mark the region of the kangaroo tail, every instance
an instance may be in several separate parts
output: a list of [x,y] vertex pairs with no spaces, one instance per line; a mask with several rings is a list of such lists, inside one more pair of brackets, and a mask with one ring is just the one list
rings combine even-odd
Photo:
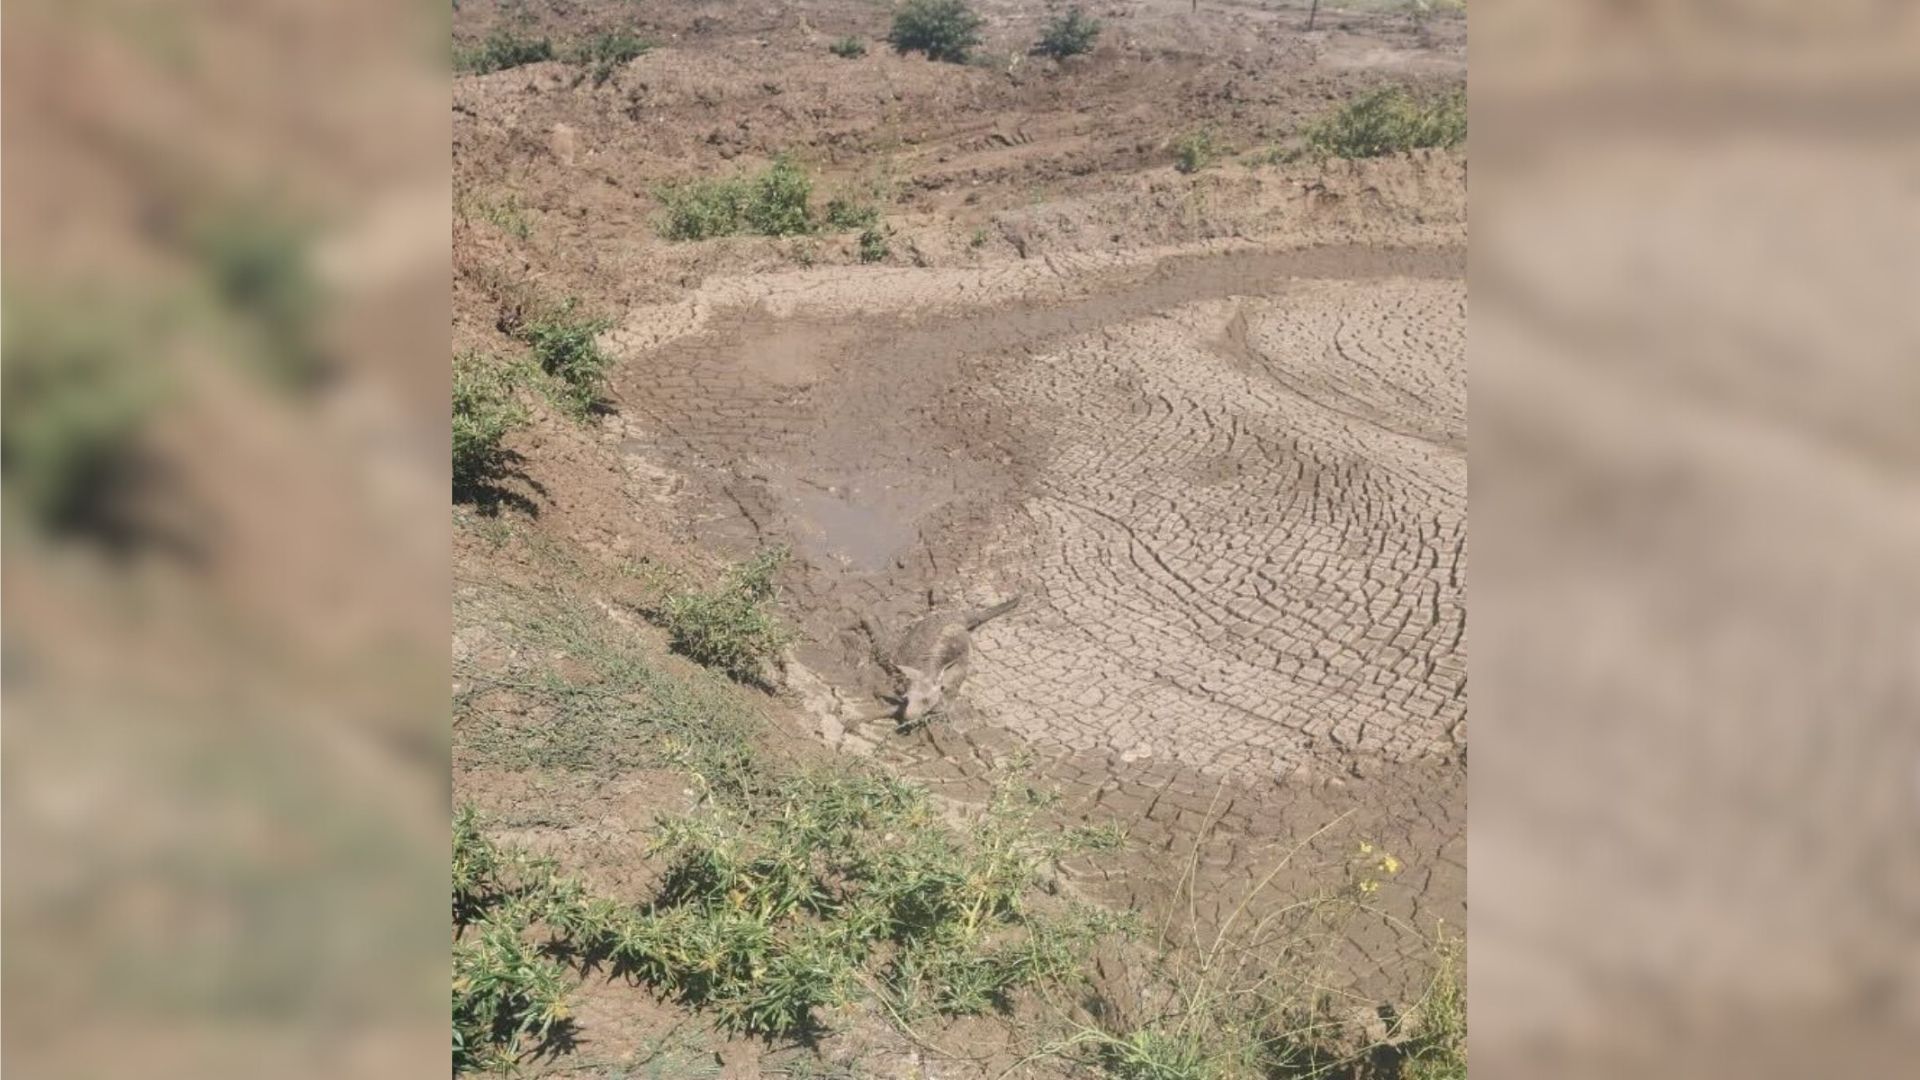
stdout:
[[966,624],[969,631],[977,628],[987,622],[1014,609],[1020,602],[1022,596],[1016,595],[1000,603],[976,612],[967,619]]

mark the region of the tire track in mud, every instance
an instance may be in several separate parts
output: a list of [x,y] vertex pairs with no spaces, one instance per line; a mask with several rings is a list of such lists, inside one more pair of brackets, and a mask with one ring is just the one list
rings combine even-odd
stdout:
[[[1354,933],[1351,975],[1367,992],[1404,993],[1418,977],[1434,919],[1464,926],[1465,287],[1462,250],[1346,247],[1169,258],[1148,269],[1095,270],[981,307],[946,275],[876,275],[857,321],[835,309],[842,287],[790,289],[776,305],[748,294],[666,345],[629,359],[617,387],[641,451],[712,489],[719,512],[701,526],[709,543],[738,551],[774,542],[796,549],[786,597],[804,631],[799,661],[852,699],[876,685],[857,620],[870,615],[895,628],[918,613],[930,588],[953,603],[1026,592],[1021,611],[981,629],[963,705],[949,725],[906,738],[844,712],[834,721],[910,774],[968,797],[990,762],[1030,746],[1079,812],[1117,815],[1132,829],[1142,866],[1104,887],[1122,904],[1164,905],[1190,851],[1208,897],[1227,903],[1271,866],[1261,858],[1345,814],[1343,832],[1321,844],[1316,865],[1340,862],[1337,846],[1363,834],[1397,853],[1421,874],[1381,896],[1390,919]],[[1275,898],[1324,885],[1307,866],[1274,882]],[[1210,815],[1225,782],[1232,813]]]

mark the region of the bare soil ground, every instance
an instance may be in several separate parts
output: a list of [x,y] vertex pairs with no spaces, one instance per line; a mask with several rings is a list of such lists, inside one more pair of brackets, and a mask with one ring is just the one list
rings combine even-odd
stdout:
[[[746,690],[793,755],[861,755],[974,802],[994,764],[1025,750],[1066,794],[1065,814],[1126,825],[1130,846],[1086,887],[1159,923],[1192,868],[1195,921],[1215,921],[1297,844],[1335,822],[1263,901],[1283,904],[1362,837],[1397,854],[1407,869],[1380,892],[1381,916],[1356,928],[1338,973],[1346,987],[1389,1001],[1426,979],[1436,922],[1465,927],[1465,154],[1433,151],[1362,162],[1273,164],[1307,119],[1377,84],[1452,87],[1465,78],[1465,17],[1325,7],[1307,34],[1304,5],[1150,0],[1090,4],[1107,28],[1093,54],[1061,62],[1023,55],[1052,7],[1030,0],[987,1],[986,63],[942,65],[886,50],[887,7],[861,1],[499,4],[464,0],[454,18],[455,42],[474,43],[499,24],[536,27],[560,41],[622,27],[660,43],[597,86],[577,65],[551,61],[455,80],[455,350],[517,351],[498,326],[502,296],[517,289],[580,300],[616,323],[602,339],[619,360],[606,413],[585,426],[544,414],[512,440],[520,471],[498,516],[456,513],[456,661],[469,675],[510,667],[527,596],[569,597],[616,633],[651,640],[624,600],[634,566],[710,567],[768,546],[790,546],[781,607],[800,633],[784,686],[770,699]],[[654,812],[685,801],[671,774],[545,765],[476,753],[456,726],[456,791],[612,892],[638,896],[648,880],[639,837]],[[887,259],[861,265],[852,235],[669,242],[657,233],[661,185],[759,166],[784,152],[810,167],[821,191],[872,191],[893,234]],[[861,616],[898,628],[925,607],[928,593],[955,605],[1023,594],[1022,607],[979,631],[961,707],[924,731],[901,735],[880,714]],[[637,1062],[665,1023],[640,992],[618,985],[588,991],[581,1028],[603,1041],[578,1059]],[[993,1075],[899,1038],[837,1052],[883,1075]],[[1230,152],[1191,176],[1173,168],[1172,141],[1204,127]],[[869,41],[868,56],[843,61],[825,47],[848,33]],[[506,694],[484,707],[538,723],[538,711]],[[773,1068],[758,1050],[725,1065],[736,1076]],[[970,1029],[934,1043],[980,1047],[994,1040]]]

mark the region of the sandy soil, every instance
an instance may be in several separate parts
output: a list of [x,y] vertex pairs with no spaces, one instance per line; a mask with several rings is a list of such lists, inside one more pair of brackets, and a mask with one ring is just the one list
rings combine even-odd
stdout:
[[[530,17],[559,37],[621,24],[664,43],[597,86],[556,62],[455,81],[456,195],[497,205],[511,198],[530,226],[523,240],[471,213],[456,225],[455,348],[512,349],[495,325],[503,285],[573,296],[615,317],[613,409],[589,430],[546,419],[514,441],[525,462],[519,523],[603,561],[735,558],[775,543],[793,548],[782,600],[802,636],[774,709],[788,732],[820,752],[874,756],[961,799],[977,798],[984,772],[1017,748],[1035,752],[1075,813],[1119,819],[1133,835],[1127,861],[1095,890],[1149,913],[1165,907],[1186,864],[1197,866],[1201,907],[1231,903],[1291,846],[1334,820],[1323,854],[1371,837],[1409,866],[1380,896],[1386,917],[1357,929],[1346,976],[1368,992],[1390,997],[1423,980],[1433,924],[1465,925],[1465,155],[1433,152],[1363,163],[1271,165],[1264,156],[1329,104],[1381,82],[1453,85],[1466,73],[1463,18],[1327,9],[1308,35],[1301,6],[1163,0],[1092,5],[1109,26],[1096,53],[1063,64],[1009,53],[1033,39],[1047,7],[1029,0],[984,3],[992,65],[937,65],[884,50],[885,8],[852,0],[554,5]],[[858,264],[851,236],[668,243],[655,230],[658,185],[762,163],[782,151],[810,164],[824,193],[855,184],[881,192],[893,253],[879,265]],[[924,732],[901,736],[880,716],[860,618],[904,626],[931,593],[943,604],[1025,596],[1018,611],[981,629],[959,709]],[[520,810],[558,797],[541,779],[462,768],[456,785],[484,802]],[[548,831],[561,848],[583,814],[637,829],[646,807],[595,787]],[[1204,125],[1235,153],[1191,177],[1174,171],[1169,143]],[[498,547],[467,538],[457,551],[464,579],[512,573]],[[512,13],[470,0],[455,14],[455,38],[472,41]],[[851,32],[875,43],[865,59],[837,60],[824,45]],[[1315,886],[1306,869],[1279,882],[1277,900]]]

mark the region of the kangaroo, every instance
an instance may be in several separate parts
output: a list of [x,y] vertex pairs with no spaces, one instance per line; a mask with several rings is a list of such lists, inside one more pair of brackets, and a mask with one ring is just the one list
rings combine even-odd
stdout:
[[[896,678],[898,717],[902,729],[917,726],[933,713],[942,711],[948,699],[957,693],[970,671],[971,633],[990,620],[1013,610],[1022,599],[1017,595],[997,604],[970,612],[935,612],[922,617],[908,628],[889,655],[876,653],[876,658]],[[869,637],[879,641],[871,619],[863,622]]]

